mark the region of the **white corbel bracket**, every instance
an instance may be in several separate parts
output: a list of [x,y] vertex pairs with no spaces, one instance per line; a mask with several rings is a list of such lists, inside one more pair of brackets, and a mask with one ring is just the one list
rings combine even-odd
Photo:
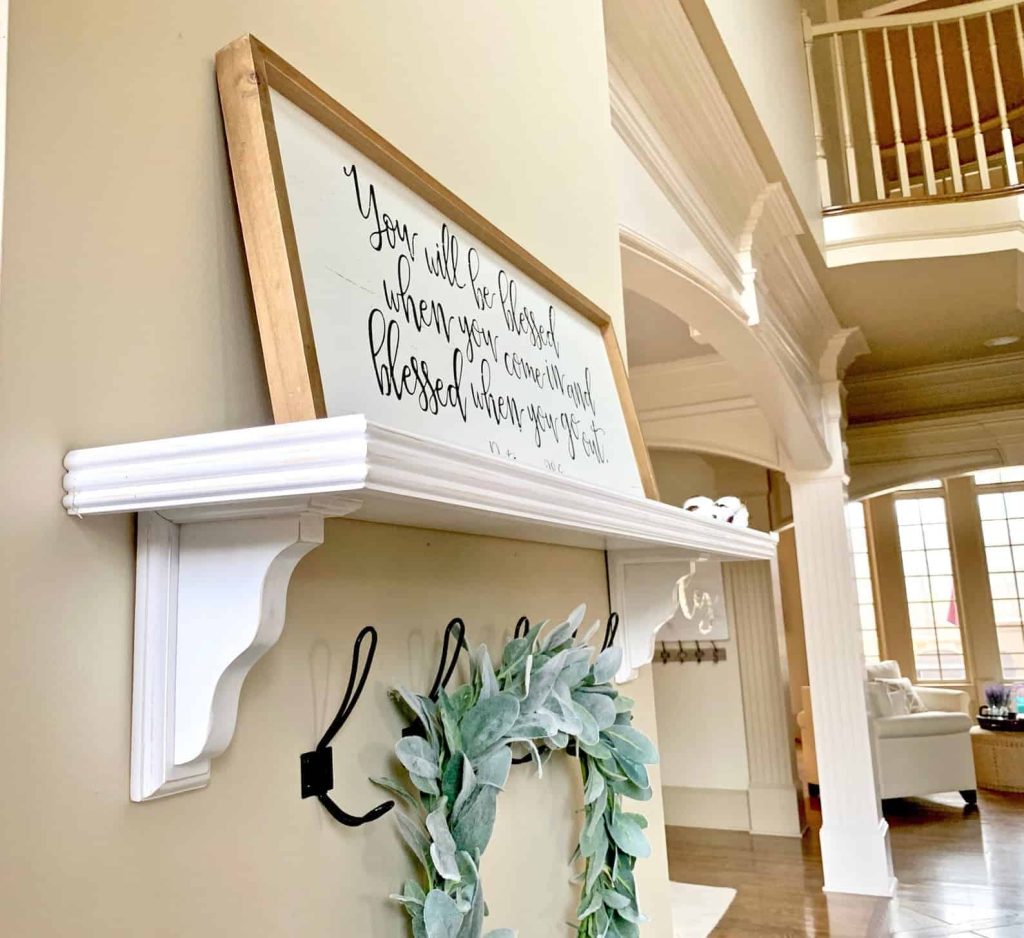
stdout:
[[[130,794],[133,801],[144,801],[205,786],[209,782],[211,760],[225,751],[234,733],[242,683],[254,664],[277,642],[283,629],[288,583],[299,560],[324,541],[324,515],[311,499],[310,510],[252,518],[175,523],[154,512],[141,512],[138,519],[138,536],[131,772]],[[332,499],[330,516],[347,514],[342,499]],[[359,501],[351,500],[349,510],[357,510]]]

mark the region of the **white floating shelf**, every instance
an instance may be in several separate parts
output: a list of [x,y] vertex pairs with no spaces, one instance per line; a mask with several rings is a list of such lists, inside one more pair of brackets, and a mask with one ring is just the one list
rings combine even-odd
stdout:
[[[486,455],[379,426],[358,415],[73,451],[65,458],[64,507],[74,516],[139,512],[133,707],[132,798],[140,801],[206,785],[212,758],[224,751],[233,734],[241,685],[252,665],[276,642],[283,626],[288,581],[299,559],[323,541],[323,518],[337,517],[615,551],[672,549],[684,556],[730,560],[774,557],[775,536],[702,519],[663,503],[611,491]],[[638,639],[624,622],[627,645]]]

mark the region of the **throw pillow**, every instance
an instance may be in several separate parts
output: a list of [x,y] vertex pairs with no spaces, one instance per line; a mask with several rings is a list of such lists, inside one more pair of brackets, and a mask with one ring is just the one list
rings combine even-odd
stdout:
[[884,718],[892,715],[892,706],[887,686],[877,681],[867,682],[867,695],[870,715],[875,718]]
[[906,716],[911,712],[907,695],[901,687],[887,685],[888,695],[891,711],[891,716]]
[[899,664],[894,660],[886,660],[878,663],[866,665],[867,677],[869,681],[873,681],[887,679],[899,679],[901,675]]
[[880,679],[879,682],[902,693],[906,699],[907,707],[907,712],[911,714],[925,712],[927,708],[925,707],[916,690],[911,683],[909,678],[900,677],[902,678],[894,678]]

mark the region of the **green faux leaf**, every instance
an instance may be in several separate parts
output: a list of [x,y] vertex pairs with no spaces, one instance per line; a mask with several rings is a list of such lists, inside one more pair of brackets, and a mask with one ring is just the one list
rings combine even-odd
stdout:
[[460,728],[461,715],[457,707],[443,689],[439,692],[437,705],[446,742],[450,751],[454,752],[463,750],[463,743]]
[[588,776],[584,791],[584,804],[588,805],[592,804],[604,795],[606,788],[605,781],[601,773],[592,769]]
[[606,684],[612,681],[622,664],[622,649],[614,646],[600,653],[593,666],[593,678],[595,684]]
[[590,743],[580,738],[576,741],[580,749],[596,760],[601,761],[611,760],[614,754],[610,746],[603,742]]
[[485,753],[504,737],[516,722],[520,714],[520,702],[510,693],[498,693],[492,697],[479,701],[465,716],[460,727],[463,748],[471,759],[477,758]]
[[587,647],[575,647],[567,651],[560,680],[564,682],[568,688],[574,688],[581,684],[585,678],[589,675],[591,667],[591,650]]
[[639,930],[637,925],[622,915],[626,910],[617,911],[612,917],[606,938],[639,938]]
[[404,842],[413,854],[420,862],[429,876],[431,871],[431,866],[428,858],[430,844],[428,838],[419,825],[401,811],[395,811],[394,815],[396,827]]
[[583,646],[588,645],[601,627],[601,620],[599,619],[586,628],[583,633],[577,636],[577,644]]
[[477,783],[475,772],[471,763],[468,759],[464,759],[462,763],[462,775],[459,793],[452,806],[452,817],[457,816],[462,810],[475,788]]
[[504,788],[508,778],[512,761],[512,752],[508,745],[503,745],[478,762],[476,771],[478,784],[491,786],[500,790]]
[[642,802],[650,801],[654,795],[650,787],[642,788],[636,785],[626,777],[625,779],[608,779],[607,782],[609,788],[615,793],[634,800]]
[[577,909],[577,919],[582,920],[593,914],[599,908],[603,905],[603,899],[600,891],[596,891],[591,894],[585,892],[581,898],[580,904]]
[[600,732],[596,722],[588,710],[573,700],[571,706],[581,725],[578,735],[578,741],[581,746],[594,746],[600,742]]
[[395,747],[395,753],[397,757],[410,774],[423,778],[433,779],[439,777],[438,755],[437,751],[431,747],[427,740],[417,736],[401,738]]
[[543,739],[556,734],[561,724],[552,712],[546,709],[539,709],[531,713],[522,715],[517,722],[506,731],[505,738],[514,741],[529,739]]
[[624,852],[632,856],[643,859],[650,855],[651,849],[640,825],[634,815],[615,812],[609,820],[608,829],[614,843]]
[[371,777],[369,780],[374,784],[384,789],[398,797],[400,801],[408,807],[414,810],[419,810],[420,806],[418,799],[396,780],[384,777]]
[[531,673],[528,693],[521,703],[520,710],[522,714],[530,714],[544,706],[556,682],[560,676],[565,656],[564,651],[557,654],[539,667],[535,666]]
[[586,818],[579,837],[580,854],[585,857],[593,857],[598,852],[604,830],[603,802],[598,803],[588,807],[586,813]]
[[612,909],[619,910],[626,908],[632,903],[628,896],[621,895],[614,891],[609,889],[601,890],[601,896],[605,905]]
[[619,694],[614,699],[613,703],[618,714],[630,713],[635,705],[635,702],[632,698]]
[[616,713],[613,701],[604,695],[598,694],[577,692],[572,695],[572,700],[588,711],[593,718],[598,730],[606,729],[615,723]]
[[517,938],[516,934],[513,930],[506,928],[500,928],[488,932],[483,938]]
[[441,791],[447,801],[449,809],[453,808],[462,785],[463,764],[469,762],[462,752],[454,752],[444,766],[441,778]]
[[478,881],[473,890],[469,909],[458,934],[458,938],[479,938],[482,932],[485,909],[482,890]]
[[652,743],[642,733],[630,726],[614,725],[603,732],[602,738],[615,750],[616,754],[632,761],[644,764],[655,764],[659,761],[657,753]]
[[474,661],[480,685],[480,700],[485,700],[499,693],[500,689],[488,648],[483,644],[477,650]]
[[426,817],[426,827],[433,841],[430,847],[430,855],[438,872],[444,879],[458,883],[461,879],[456,857],[457,849],[456,843],[449,829],[444,803]]
[[510,640],[505,647],[502,660],[502,670],[510,672],[525,660],[529,653],[530,643],[526,638]]
[[435,888],[427,895],[424,905],[424,922],[427,938],[457,938],[464,916],[459,912],[454,900],[443,891]]
[[435,777],[428,778],[410,773],[410,779],[419,791],[428,794],[436,796],[440,794],[440,790]]
[[475,855],[483,853],[492,836],[496,815],[496,801],[499,789],[489,786],[476,786],[458,815],[454,817],[452,831],[455,841],[460,849]]
[[640,788],[649,788],[650,786],[648,771],[645,766],[621,756],[617,756],[616,761],[621,770],[632,783]]

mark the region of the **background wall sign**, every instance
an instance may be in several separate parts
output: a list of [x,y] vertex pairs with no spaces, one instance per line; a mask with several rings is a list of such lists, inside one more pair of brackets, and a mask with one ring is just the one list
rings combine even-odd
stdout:
[[[278,422],[357,413],[384,424],[616,490],[655,495],[653,476],[632,404],[617,343],[608,316],[258,41],[246,36],[218,53],[218,78],[238,202],[275,417]],[[552,206],[552,225],[558,225],[557,206]]]

